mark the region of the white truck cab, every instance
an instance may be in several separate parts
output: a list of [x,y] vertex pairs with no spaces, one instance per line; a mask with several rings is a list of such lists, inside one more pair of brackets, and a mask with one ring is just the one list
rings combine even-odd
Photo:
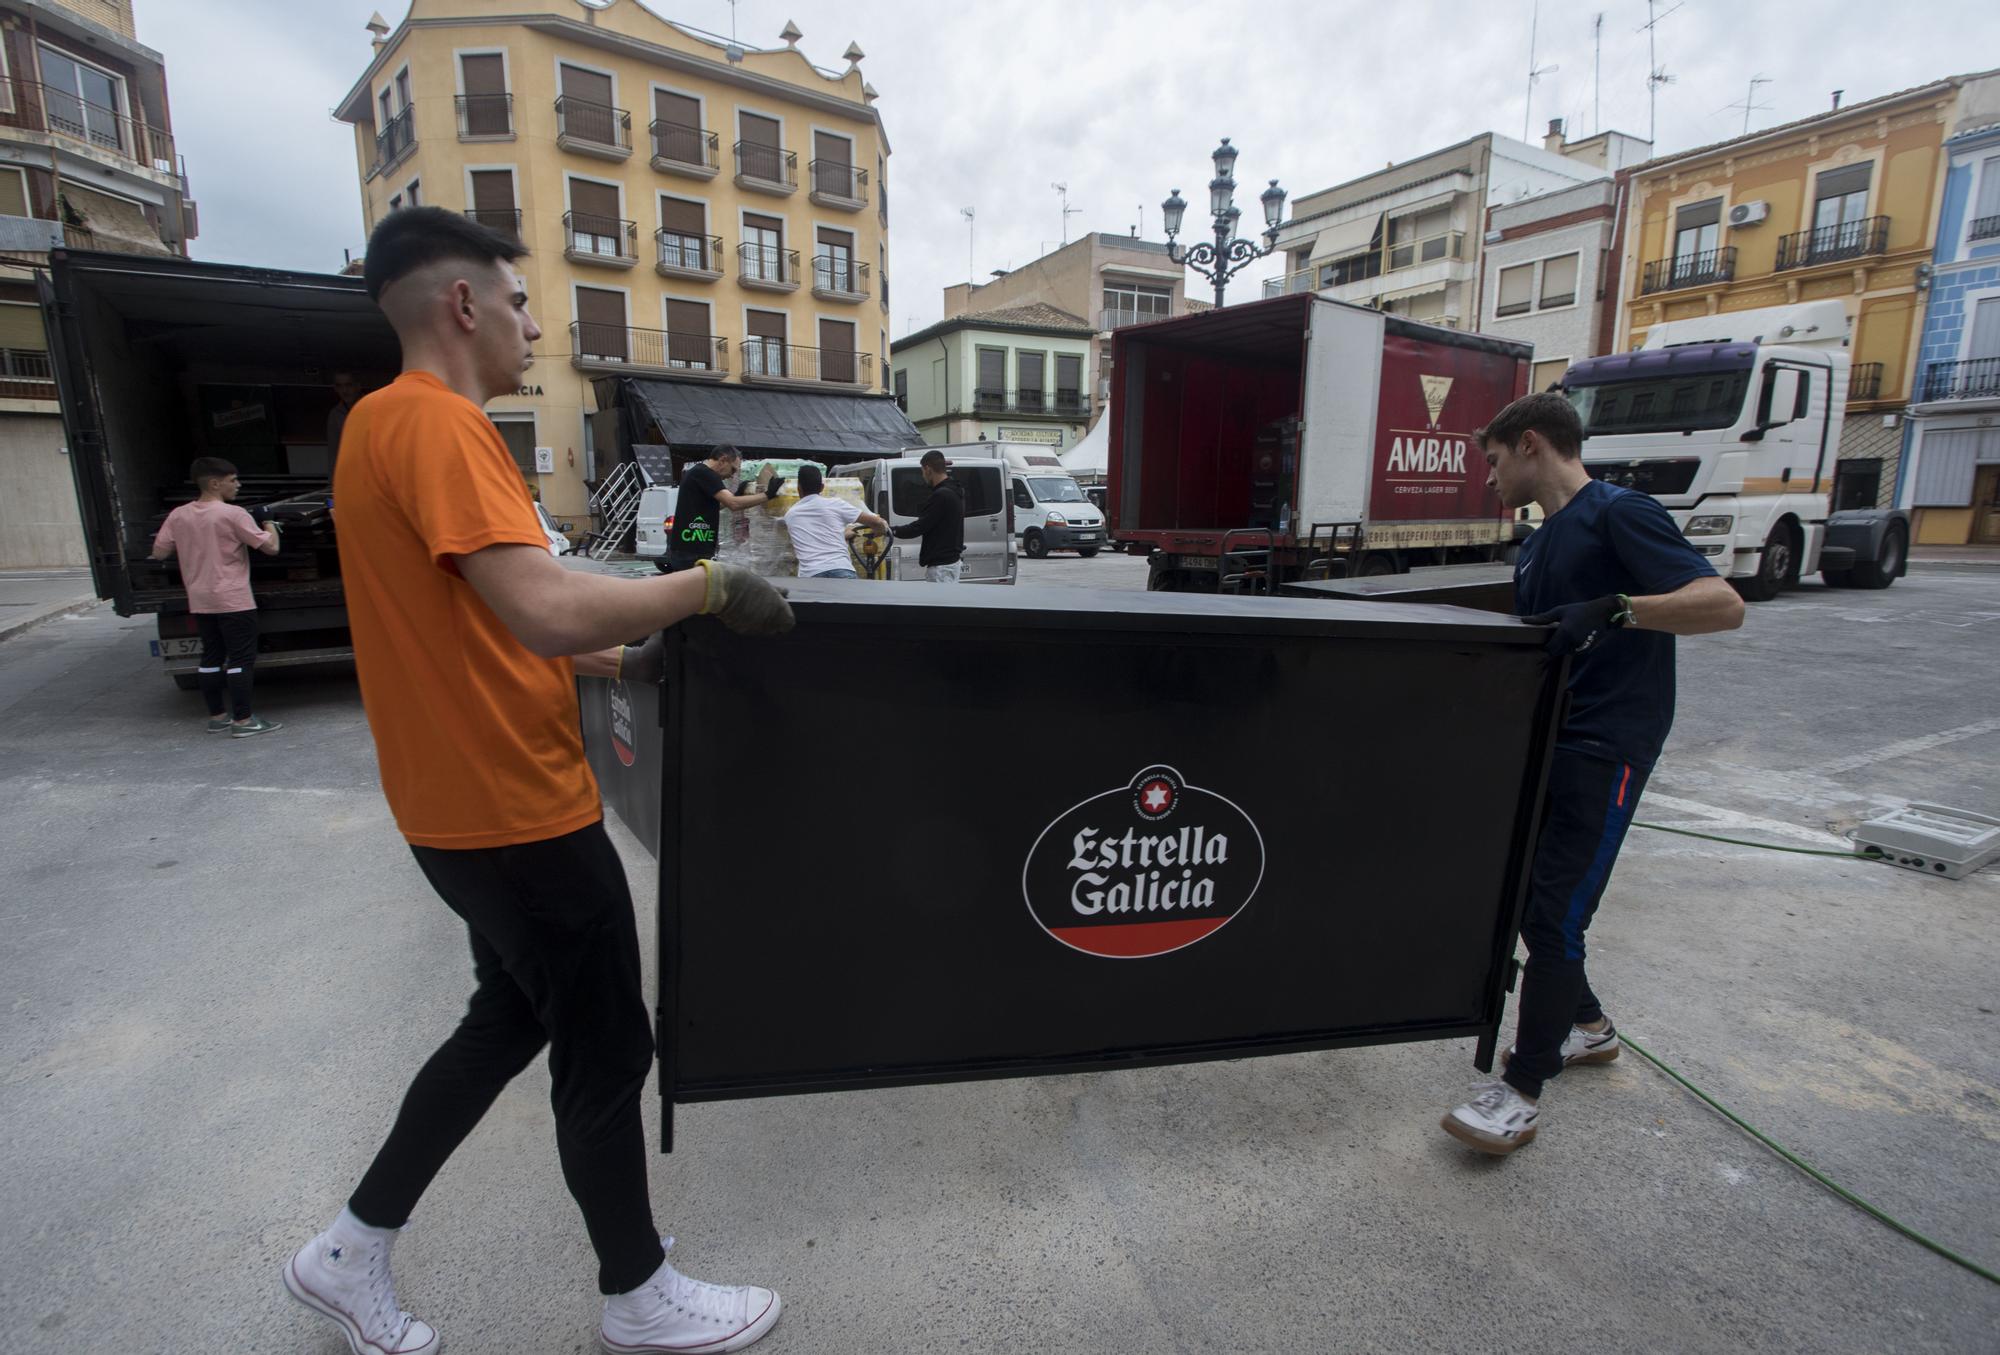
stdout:
[[1566,371],[1562,385],[1584,424],[1583,460],[1592,477],[1651,494],[1666,507],[1689,541],[1749,600],[1764,601],[1816,571],[1832,586],[1884,588],[1907,569],[1908,515],[1900,510],[1831,511],[1831,495],[1850,374],[1845,307],[1839,301],[1819,301],[1661,323],[1649,329],[1642,349],[1579,361]]
[[1025,555],[1039,560],[1054,550],[1074,550],[1084,558],[1094,557],[1107,541],[1104,512],[1087,494],[1052,451],[1002,446],[1009,472],[1015,534]]

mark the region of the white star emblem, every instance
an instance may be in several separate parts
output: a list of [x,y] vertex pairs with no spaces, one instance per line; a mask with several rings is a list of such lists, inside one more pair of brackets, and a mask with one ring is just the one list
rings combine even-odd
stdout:
[[1169,789],[1164,783],[1156,781],[1148,785],[1143,792],[1144,807],[1150,812],[1156,813],[1164,811],[1168,804],[1170,797]]

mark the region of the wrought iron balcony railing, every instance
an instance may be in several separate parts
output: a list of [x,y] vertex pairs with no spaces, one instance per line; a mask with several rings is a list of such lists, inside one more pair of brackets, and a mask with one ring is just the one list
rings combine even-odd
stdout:
[[1964,360],[1933,362],[1926,369],[1922,397],[1923,401],[2000,398],[2000,356]]
[[470,208],[464,213],[471,219],[517,241],[521,240],[521,213],[519,209]]
[[742,375],[747,381],[759,378],[865,385],[871,382],[873,353],[810,347],[752,336],[742,342]]
[[386,172],[407,157],[415,148],[413,108],[405,108],[385,125],[376,137],[376,153],[372,173],[379,174]]
[[512,138],[514,131],[512,113],[512,94],[463,94],[455,96],[459,140]]
[[56,396],[51,360],[46,350],[0,349],[0,396],[52,399]]
[[740,281],[748,285],[770,289],[793,289],[799,285],[800,251],[747,242],[738,246],[739,265],[738,276]]
[[823,205],[846,207],[851,210],[860,210],[866,201],[867,171],[843,162],[814,158],[808,166],[812,200]]
[[722,239],[718,236],[706,236],[663,229],[656,231],[657,267],[662,272],[703,275],[711,278],[720,276],[722,268]]
[[769,186],[786,193],[794,191],[797,185],[797,153],[759,143],[738,140],[733,148],[736,159],[736,180],[749,186]]
[[1890,217],[1879,216],[1832,225],[1781,237],[1777,249],[1775,269],[1780,270],[1865,257],[1881,254],[1886,250]]
[[572,362],[578,366],[626,365],[720,376],[728,372],[728,339],[718,336],[627,327],[575,321],[570,325]]
[[631,116],[628,110],[562,95],[555,102],[559,145],[567,149],[596,154],[609,153],[617,159],[629,154],[631,149]]
[[1732,246],[1704,252],[1679,255],[1672,258],[1648,262],[1643,269],[1641,295],[1711,284],[1733,280],[1737,250]]
[[636,222],[584,212],[570,211],[562,217],[566,240],[565,255],[574,261],[598,261],[628,265],[636,262]]
[[1969,226],[1968,240],[1976,241],[2000,237],[2000,215],[1972,219]]
[[1872,400],[1880,398],[1884,366],[1883,362],[1856,364],[1851,370],[1848,398],[1852,400]]
[[1048,415],[1060,417],[1082,417],[1089,413],[1089,402],[1081,390],[1059,389],[1031,389],[1012,390],[976,387],[973,392],[973,413],[983,415]]
[[173,136],[117,109],[84,101],[73,92],[31,80],[0,78],[0,88],[10,95],[11,111],[3,120],[9,125],[63,136],[166,174],[178,173]]
[[850,300],[864,299],[869,293],[870,264],[841,256],[821,254],[813,258],[813,291],[816,296],[833,299]]
[[717,172],[719,139],[717,133],[700,127],[656,119],[649,127],[652,144],[652,159],[655,168],[671,172],[695,171],[705,178]]

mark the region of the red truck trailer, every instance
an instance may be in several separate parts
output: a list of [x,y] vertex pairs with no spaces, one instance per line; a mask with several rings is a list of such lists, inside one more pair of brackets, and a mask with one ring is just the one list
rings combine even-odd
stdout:
[[1419,322],[1310,295],[1294,295],[1113,331],[1108,513],[1112,539],[1150,558],[1149,588],[1158,591],[1270,591],[1292,579],[1403,572],[1413,566],[1507,560],[1528,526],[1513,519],[1486,486],[1487,467],[1471,432],[1526,389],[1533,349],[1527,345]]

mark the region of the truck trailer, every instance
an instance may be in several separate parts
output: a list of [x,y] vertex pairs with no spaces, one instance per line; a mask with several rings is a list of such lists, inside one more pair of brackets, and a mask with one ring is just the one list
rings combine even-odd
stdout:
[[1666,507],[1689,541],[1750,601],[1767,601],[1811,572],[1837,587],[1886,588],[1907,570],[1910,516],[1898,508],[1831,511],[1832,491],[1850,374],[1846,311],[1841,302],[1824,300],[1666,322],[1650,328],[1639,350],[1582,360],[1566,371],[1562,386],[1583,419],[1585,468],[1596,478],[1651,494]]
[[351,661],[352,647],[334,534],[326,419],[337,398],[330,383],[336,370],[385,381],[400,368],[400,347],[391,327],[365,293],[360,279],[125,254],[56,250],[40,285],[60,406],[96,590],[122,615],[156,615],[155,655],[178,685],[193,689],[200,643],[175,560],[152,561],[151,542],[168,511],[196,496],[188,470],[196,456],[217,455],[238,466],[243,489],[236,502],[257,518],[277,518],[285,526],[279,555],[250,555],[252,585],[259,612],[260,667]]
[[1510,560],[1528,525],[1514,520],[1487,486],[1487,467],[1472,432],[1526,390],[1532,350],[1529,345],[1417,322],[1307,293],[1119,329],[1113,335],[1108,512],[1113,540],[1150,558],[1149,587],[1156,591],[1272,591],[1295,579],[1403,572],[1415,566]]

